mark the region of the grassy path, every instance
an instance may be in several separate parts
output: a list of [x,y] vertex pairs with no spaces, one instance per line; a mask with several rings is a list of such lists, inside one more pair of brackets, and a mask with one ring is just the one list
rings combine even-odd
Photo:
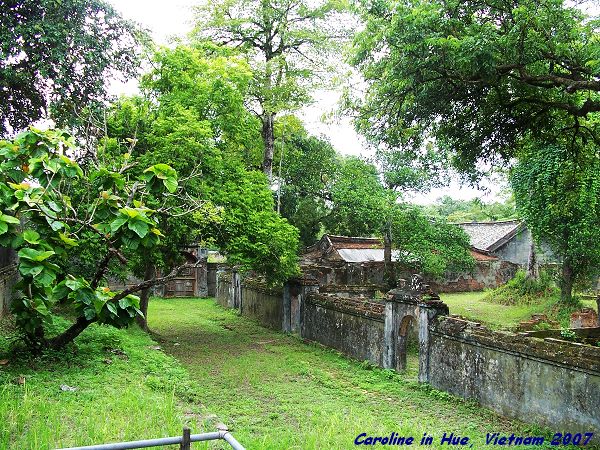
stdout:
[[172,355],[186,367],[195,383],[199,403],[187,403],[185,414],[194,429],[212,429],[215,423],[221,421],[230,427],[238,439],[250,449],[355,449],[354,438],[362,432],[377,436],[385,436],[393,432],[419,439],[426,433],[435,437],[437,443],[445,431],[471,437],[475,448],[482,448],[486,432],[538,434],[541,430],[501,418],[486,410],[451,397],[446,394],[421,387],[416,383],[416,357],[412,356],[411,369],[402,375],[368,366],[341,356],[335,352],[259,326],[250,320],[223,309],[210,300],[184,299],[167,300],[153,299],[149,311],[150,325],[165,351]]

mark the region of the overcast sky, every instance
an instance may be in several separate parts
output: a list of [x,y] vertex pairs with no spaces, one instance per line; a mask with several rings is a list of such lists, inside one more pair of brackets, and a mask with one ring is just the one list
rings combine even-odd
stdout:
[[[182,36],[191,30],[193,14],[192,7],[199,4],[201,0],[108,0],[127,18],[133,20],[150,30],[155,41],[160,44],[168,45],[171,37]],[[332,144],[340,153],[371,157],[372,153],[367,147],[364,141],[354,130],[348,118],[325,122],[321,120],[324,115],[334,110],[340,94],[336,92],[318,91],[315,96],[315,104],[305,108],[300,114],[307,128],[311,133],[328,137]],[[496,198],[501,189],[505,187],[501,180],[496,180],[483,183],[485,190],[477,190],[454,182],[447,189],[436,189],[425,195],[413,196],[411,200],[418,203],[430,203],[442,195],[448,195],[458,199],[468,199],[478,197],[487,202]],[[136,83],[130,83],[126,85],[115,83],[112,89],[115,94],[130,94],[136,91]],[[591,11],[598,10],[598,0],[590,1]]]

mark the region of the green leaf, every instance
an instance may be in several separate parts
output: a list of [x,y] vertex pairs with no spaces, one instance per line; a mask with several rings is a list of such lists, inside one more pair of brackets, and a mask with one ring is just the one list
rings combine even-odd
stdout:
[[39,240],[40,236],[36,231],[28,229],[23,232],[23,239],[27,242],[31,244],[39,244]]
[[70,290],[75,291],[82,288],[84,285],[84,283],[77,279],[69,278],[64,281],[65,284]]
[[59,233],[59,236],[62,242],[66,244],[66,245],[70,247],[74,247],[78,245],[78,243],[76,240],[69,237],[64,233]]
[[178,184],[175,178],[167,178],[163,180],[164,187],[165,186],[170,193],[174,193],[177,190]]
[[122,225],[126,223],[128,220],[127,216],[121,215],[110,224],[110,228],[113,233],[114,233],[120,229]]
[[83,311],[84,315],[87,320],[92,320],[96,318],[96,312],[94,308],[90,307],[86,307]]
[[118,315],[117,307],[116,306],[113,302],[109,301],[105,303],[105,304],[109,311],[113,313],[114,315]]
[[24,248],[19,251],[18,256],[22,259],[26,259],[39,262],[43,261],[47,259],[55,254],[55,252],[50,250],[46,251],[40,251],[33,249],[28,248]]
[[20,220],[18,218],[8,215],[4,214],[0,214],[0,220],[3,222],[10,224],[20,224]]
[[140,238],[144,238],[148,233],[149,232],[149,228],[148,224],[140,220],[136,220],[134,221],[130,221],[128,224],[128,228],[136,233]]

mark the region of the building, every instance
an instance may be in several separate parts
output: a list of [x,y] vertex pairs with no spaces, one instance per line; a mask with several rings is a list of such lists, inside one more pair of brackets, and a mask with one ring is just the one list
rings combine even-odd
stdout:
[[[338,292],[342,285],[348,290],[359,290],[358,286],[382,291],[387,289],[385,281],[385,269],[383,240],[376,238],[350,237],[325,234],[318,242],[304,251],[299,261],[304,275],[315,279],[323,291],[330,287]],[[450,272],[446,273],[443,280],[426,280],[436,292],[451,292],[474,291],[497,287],[511,279],[519,268],[518,264],[503,259],[487,250],[472,246],[471,254],[475,260],[475,266],[472,272],[454,273]],[[398,250],[392,252],[392,262],[396,261],[395,273],[398,278],[410,278],[413,271],[398,263]],[[481,241],[475,241],[480,245],[486,244],[481,235]]]
[[[528,262],[532,244],[532,237],[531,233],[524,222],[520,220],[507,220],[505,221],[483,222],[467,222],[455,224],[460,227],[469,235],[472,247],[478,251],[482,251],[495,256],[503,261],[507,261],[525,268]],[[542,244],[541,248],[536,246],[536,258],[538,263],[543,264],[556,262],[551,250],[546,246]]]

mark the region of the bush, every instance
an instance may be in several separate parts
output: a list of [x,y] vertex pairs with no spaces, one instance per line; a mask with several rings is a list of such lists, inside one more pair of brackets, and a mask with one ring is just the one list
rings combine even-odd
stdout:
[[485,300],[505,305],[527,305],[535,303],[543,303],[560,296],[560,291],[556,285],[551,274],[545,271],[541,271],[539,279],[528,278],[524,271],[518,271],[513,278],[504,285],[490,291]]

